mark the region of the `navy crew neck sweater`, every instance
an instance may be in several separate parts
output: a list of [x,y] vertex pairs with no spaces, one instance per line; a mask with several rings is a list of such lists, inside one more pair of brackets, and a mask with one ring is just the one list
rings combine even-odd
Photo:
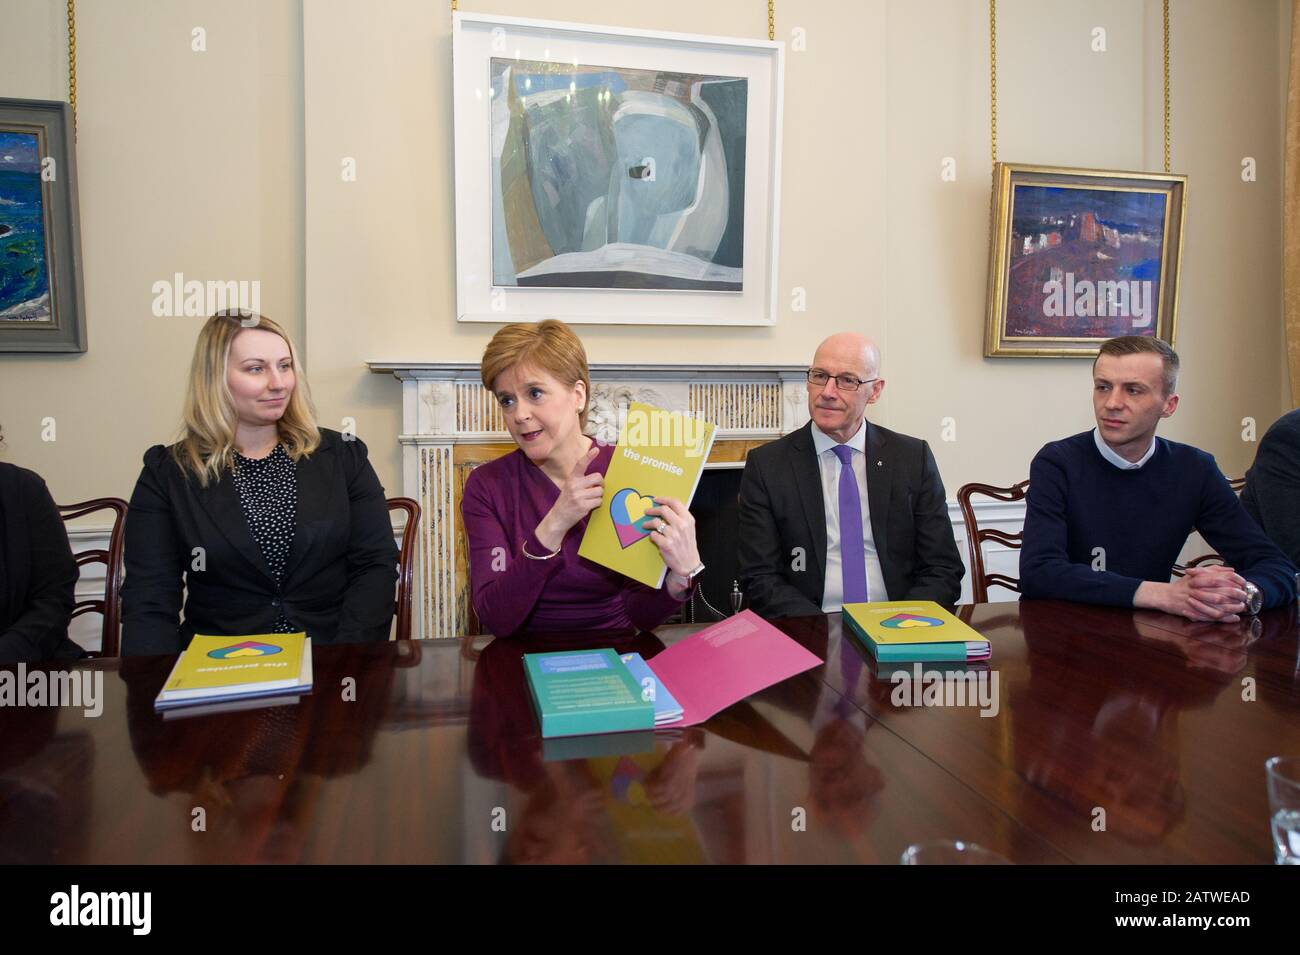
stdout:
[[1261,589],[1266,609],[1295,599],[1296,569],[1250,518],[1210,454],[1188,445],[1156,438],[1156,451],[1143,467],[1133,470],[1118,469],[1099,454],[1091,430],[1046,445],[1032,460],[1020,568],[1021,593],[1027,598],[1052,598],[1131,608],[1136,590],[1143,581],[1166,582],[1191,530],[1196,529],[1229,566]]

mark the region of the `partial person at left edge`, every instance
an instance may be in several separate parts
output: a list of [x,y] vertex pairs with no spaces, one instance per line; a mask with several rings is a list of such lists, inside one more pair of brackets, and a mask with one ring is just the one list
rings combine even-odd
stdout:
[[68,625],[75,601],[74,589],[80,574],[68,542],[65,526],[42,478],[35,472],[0,461],[0,664],[76,659],[85,654],[68,636]]
[[288,334],[272,320],[252,313],[227,310],[210,317],[198,336],[185,400],[181,438],[174,445],[150,447],[130,502],[125,531],[126,578],[123,587],[123,656],[181,652],[194,634],[237,635],[306,631],[314,645],[387,640],[392,620],[398,557],[383,490],[361,439],[318,427],[307,384]]

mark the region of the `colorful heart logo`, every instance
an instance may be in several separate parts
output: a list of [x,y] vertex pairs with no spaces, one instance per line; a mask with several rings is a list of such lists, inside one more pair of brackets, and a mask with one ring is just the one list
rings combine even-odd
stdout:
[[939,627],[943,625],[943,621],[939,619],[910,613],[899,613],[880,621],[883,626],[896,629],[911,628],[926,628]]
[[646,510],[655,506],[653,497],[644,495],[632,488],[624,488],[616,492],[611,499],[610,512],[620,545],[625,549],[648,535],[651,531],[645,526],[647,522],[656,519],[651,515],[646,515]]
[[[647,773],[639,765],[624,755],[619,760],[615,767],[610,783],[612,793],[616,800],[636,804],[645,804],[643,781]],[[633,801],[639,799],[639,803]]]
[[240,643],[217,648],[208,652],[209,658],[222,659],[268,655],[281,652],[282,648],[278,646],[254,641],[244,641]]

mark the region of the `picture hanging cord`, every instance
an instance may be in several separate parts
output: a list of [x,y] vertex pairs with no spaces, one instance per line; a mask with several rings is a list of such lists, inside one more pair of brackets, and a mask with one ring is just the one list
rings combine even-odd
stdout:
[[989,0],[989,34],[990,56],[990,92],[991,114],[991,163],[995,168],[997,161],[997,98],[996,75],[997,68],[996,45],[996,0]]
[[77,96],[75,0],[67,0],[68,48],[68,78],[69,100],[74,116],[74,144],[77,137]]
[[1171,109],[1170,82],[1170,0],[1163,0],[1163,93],[1164,115],[1164,172],[1168,175],[1171,171],[1171,144],[1170,125]]
[[[1170,0],[1163,0],[1163,161],[1163,171],[1167,174],[1171,172],[1171,106],[1170,83]],[[990,91],[991,141],[991,160],[995,167],[997,162],[997,64],[996,41],[996,10],[997,0],[989,0]]]

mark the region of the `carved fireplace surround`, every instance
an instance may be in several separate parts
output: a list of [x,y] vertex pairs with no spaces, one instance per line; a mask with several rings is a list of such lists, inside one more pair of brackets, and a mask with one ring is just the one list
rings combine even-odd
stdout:
[[[422,508],[412,626],[412,638],[451,637],[471,631],[467,548],[460,521],[461,494],[472,468],[514,450],[495,398],[481,386],[478,363],[424,363],[370,362],[371,372],[395,375],[402,383],[403,494],[419,501]],[[706,467],[742,467],[747,451],[800,427],[808,419],[804,365],[707,366],[602,364],[590,366],[592,393],[587,432],[604,440],[616,441],[620,406],[639,401],[707,419],[719,427]]]

